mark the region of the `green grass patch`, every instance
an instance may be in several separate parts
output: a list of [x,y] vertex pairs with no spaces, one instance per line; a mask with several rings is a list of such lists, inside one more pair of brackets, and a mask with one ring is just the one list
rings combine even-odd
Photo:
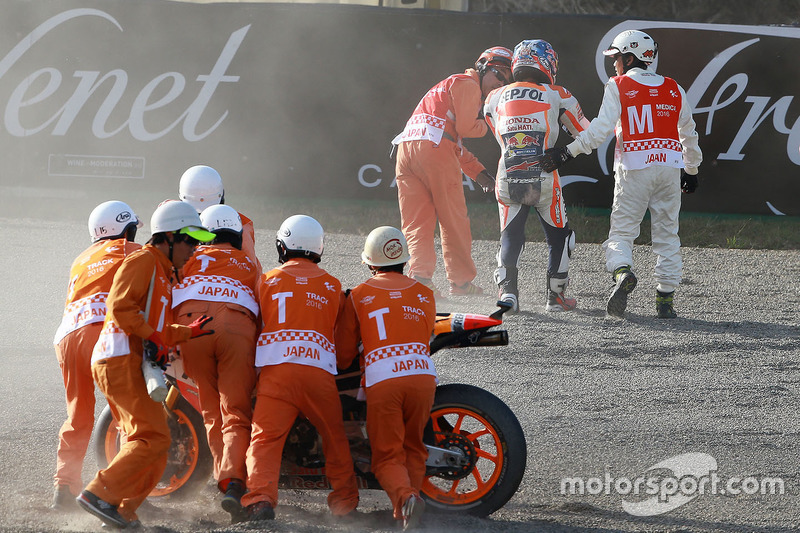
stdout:
[[[286,198],[255,196],[241,196],[232,194],[227,202],[251,218],[258,230],[276,230],[288,216],[299,213],[308,214],[317,218],[328,232],[366,235],[377,226],[384,225],[400,226],[400,216],[397,201],[326,198]],[[680,220],[680,236],[683,246],[747,249],[800,249],[800,217],[682,213]],[[84,223],[88,214],[99,202],[109,198],[123,198],[148,222],[152,211],[160,200],[168,196],[156,196],[150,191],[123,192],[119,194],[102,192],[91,195],[67,190],[44,190],[19,187],[0,187],[5,200],[4,216],[12,218],[37,216],[52,220],[72,220]],[[608,237],[610,210],[569,205],[567,211],[571,227],[575,230],[578,242],[601,243]],[[499,240],[498,208],[494,202],[487,201],[468,204],[473,238],[479,240]],[[544,235],[536,215],[532,212],[527,223],[527,240],[537,242],[544,242]],[[635,243],[650,244],[650,217],[646,217],[641,227],[641,234]]]
[[[381,225],[400,226],[400,216],[396,201],[375,201],[348,199],[305,199],[283,198],[260,201],[251,198],[236,206],[254,220],[257,228],[277,228],[286,217],[299,213],[310,214],[319,220],[328,232],[366,235],[374,228]],[[682,213],[680,220],[680,235],[683,246],[749,249],[800,249],[800,217]],[[575,230],[578,242],[601,243],[608,237],[610,209],[567,207],[571,227]],[[498,210],[494,203],[469,203],[469,208],[473,238],[480,240],[499,240]],[[536,216],[532,211],[527,223],[527,240],[543,242],[544,234]],[[637,244],[649,244],[651,239],[649,214],[642,224]],[[237,202],[243,199],[231,199]]]

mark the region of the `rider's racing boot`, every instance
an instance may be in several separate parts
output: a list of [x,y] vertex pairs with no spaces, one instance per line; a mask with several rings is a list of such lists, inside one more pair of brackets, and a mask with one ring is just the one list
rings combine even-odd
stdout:
[[546,293],[547,297],[545,309],[548,312],[557,312],[574,310],[577,306],[577,300],[574,298],[569,298],[565,295],[565,291],[568,285],[569,280],[566,274],[557,274],[548,278]]

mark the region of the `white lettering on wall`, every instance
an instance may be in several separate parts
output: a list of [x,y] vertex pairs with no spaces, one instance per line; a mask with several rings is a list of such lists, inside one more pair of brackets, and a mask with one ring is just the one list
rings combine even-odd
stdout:
[[[383,179],[379,177],[371,180],[367,179],[366,171],[373,170],[380,174],[383,172],[380,166],[373,164],[364,164],[359,169],[357,176],[358,183],[363,187],[370,188],[378,187],[383,181]],[[462,173],[462,186],[467,188],[471,191],[477,190],[474,183],[467,175]],[[389,184],[389,188],[396,188],[396,177],[391,180]]]
[[375,170],[379,175],[382,171],[379,166],[372,164],[365,164],[359,169],[358,174],[358,183],[364,187],[373,188],[381,184],[382,179],[378,177],[370,182],[366,177],[365,172],[368,170]]
[[[792,127],[787,126],[787,112],[794,96],[781,96],[774,104],[770,105],[772,98],[765,96],[748,96],[743,100],[752,105],[726,152],[719,153],[718,160],[742,160],[746,156],[743,152],[744,146],[767,117],[772,114],[772,125],[775,131],[788,135],[787,144],[787,155],[793,163],[800,165],[800,153],[797,148],[800,144],[800,119],[794,121]],[[687,97],[693,106],[702,98],[710,85],[725,65],[743,49],[756,43],[761,39],[756,38],[744,41],[725,50],[708,63],[687,92]],[[711,133],[715,113],[737,101],[745,92],[749,79],[745,73],[736,73],[722,84],[712,99],[711,105],[704,107],[694,107],[694,114],[708,113],[706,135]],[[731,93],[724,101],[719,101],[727,91]]]
[[[62,71],[51,67],[39,69],[26,76],[10,95],[4,113],[4,126],[10,134],[19,137],[28,137],[46,130],[53,125],[50,135],[65,136],[91,96],[102,87],[107,87],[107,95],[95,113],[92,123],[92,135],[101,139],[112,137],[127,128],[133,138],[142,141],[159,140],[181,124],[183,138],[190,142],[202,140],[216,130],[228,115],[227,109],[206,131],[197,131],[199,122],[220,83],[236,83],[240,77],[225,74],[251,25],[247,25],[232,33],[210,73],[196,76],[195,81],[202,83],[193,102],[183,111],[174,111],[169,107],[187,88],[186,78],[181,72],[166,72],[152,79],[137,93],[126,121],[115,127],[107,122],[128,89],[129,75],[124,69],[115,69],[103,74],[98,71],[75,71],[72,75],[80,80],[76,89],[57,112],[39,124],[24,124],[20,115],[21,111],[56,96],[63,79]],[[52,17],[43,23],[22,39],[0,62],[0,78],[54,28],[78,17],[100,17],[112,23],[122,32],[122,27],[113,17],[98,9],[79,8],[66,11]],[[149,131],[145,125],[146,114],[157,111],[162,117],[171,111],[176,115],[174,121],[160,131]],[[32,86],[41,86],[40,79],[45,82],[44,87],[35,94],[28,94]],[[155,93],[164,94],[159,99],[152,99]]]

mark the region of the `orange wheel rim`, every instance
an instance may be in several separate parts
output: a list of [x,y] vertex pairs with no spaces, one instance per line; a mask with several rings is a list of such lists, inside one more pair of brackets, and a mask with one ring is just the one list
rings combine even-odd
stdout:
[[[421,491],[431,499],[446,505],[465,506],[478,502],[492,490],[500,476],[504,465],[504,445],[498,433],[485,418],[467,409],[450,407],[433,410],[431,415],[434,432],[449,432],[461,435],[469,440],[475,448],[477,460],[471,472],[461,479],[449,480],[434,476],[425,477]],[[447,424],[441,423],[443,417]]]
[[[188,430],[194,445],[189,447],[181,461],[176,473],[160,480],[156,487],[151,491],[150,496],[157,497],[168,495],[176,491],[186,484],[197,466],[199,455],[199,440],[193,425],[187,416],[181,410],[176,410],[172,412],[177,418],[177,422],[184,430]],[[110,463],[127,440],[125,433],[120,428],[116,421],[112,420],[105,437],[105,447],[106,459]]]

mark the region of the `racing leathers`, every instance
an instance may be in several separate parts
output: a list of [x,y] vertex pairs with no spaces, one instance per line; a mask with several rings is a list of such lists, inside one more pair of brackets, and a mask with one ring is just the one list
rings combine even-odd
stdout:
[[471,255],[472,239],[467,207],[463,189],[462,172],[474,180],[486,168],[462,144],[461,139],[483,137],[488,129],[479,115],[483,101],[479,73],[469,68],[465,73],[452,75],[431,88],[421,100],[408,121],[404,130],[394,141],[398,146],[396,168],[396,181],[402,228],[410,251],[409,276],[428,280],[432,278],[436,264],[434,236],[437,219],[439,224],[444,266],[451,285],[461,286],[470,282],[475,278],[477,271]]
[[638,235],[645,212],[650,209],[653,251],[657,256],[654,277],[658,285],[657,290],[663,293],[672,293],[683,278],[678,231],[681,199],[680,181],[681,167],[690,175],[696,175],[702,158],[691,107],[682,88],[673,80],[646,69],[634,67],[621,76],[612,77],[606,84],[600,111],[588,128],[566,147],[572,155],[587,154],[605,142],[611,133],[615,131],[617,143],[615,154],[615,183],[609,235],[604,244],[607,271],[613,272],[622,266],[633,266],[633,242]]
[[326,461],[326,473],[333,490],[328,496],[328,505],[333,515],[345,515],[356,509],[358,502],[358,489],[349,446],[344,427],[341,403],[334,377],[337,373],[337,352],[334,345],[334,327],[343,302],[340,282],[309,259],[293,258],[263,275],[257,289],[263,325],[257,343],[255,364],[259,371],[256,388],[257,396],[253,414],[251,440],[247,453],[248,491],[241,499],[241,504],[248,507],[264,501],[274,508],[278,501],[278,485],[284,443],[297,417],[301,414],[309,420],[322,437],[323,451]]
[[399,272],[377,272],[373,277],[353,289],[347,299],[336,333],[337,350],[342,354],[342,368],[358,355],[358,341],[363,343],[363,367],[367,407],[367,427],[372,455],[372,471],[391,500],[395,519],[402,520],[402,506],[411,495],[418,496],[425,476],[427,453],[423,440],[423,431],[429,418],[434,399],[437,380],[429,344],[436,317],[434,297],[430,289]]
[[243,482],[246,478],[245,456],[250,440],[250,429],[252,410],[252,395],[256,379],[254,363],[259,310],[255,292],[260,269],[244,252],[227,243],[199,246],[183,268],[184,279],[173,288],[173,305],[177,323],[188,325],[202,315],[214,317],[215,333],[194,339],[180,346],[185,372],[196,382],[209,445],[214,464],[214,477],[223,493],[231,479]]
[[540,158],[544,151],[556,143],[561,124],[574,136],[589,125],[576,98],[562,86],[527,82],[516,82],[496,90],[489,94],[485,107],[485,118],[502,150],[498,165],[496,194],[499,210],[501,234],[495,277],[501,296],[508,293],[518,299],[518,269],[525,242],[525,224],[532,206],[537,211],[549,249],[547,277],[548,310],[558,310],[564,306],[550,303],[552,292],[562,296],[568,282],[569,259],[574,243],[574,233],[569,227],[558,172],[546,173],[541,170]]
[[83,487],[81,476],[84,457],[90,440],[94,422],[95,402],[95,390],[91,367],[92,351],[100,333],[106,313],[106,300],[115,274],[125,257],[142,246],[123,238],[102,240],[95,242],[75,259],[71,267],[67,298],[61,323],[55,335],[54,344],[65,387],[67,418],[60,429],[54,485],[67,486],[72,495],[77,496]]
[[[118,512],[128,521],[137,520],[136,510],[160,480],[165,468],[171,439],[164,408],[149,397],[142,370],[143,341],[157,331],[167,347],[189,340],[192,334],[192,328],[172,323],[171,294],[173,265],[169,258],[155,246],[148,244],[127,257],[117,271],[106,302],[107,310],[101,333],[92,353],[92,373],[97,386],[104,394],[114,417],[127,439],[106,469],[100,470],[85,489],[110,504],[118,507]],[[148,299],[151,305],[149,315],[145,316]],[[148,296],[152,287],[152,296]]]

